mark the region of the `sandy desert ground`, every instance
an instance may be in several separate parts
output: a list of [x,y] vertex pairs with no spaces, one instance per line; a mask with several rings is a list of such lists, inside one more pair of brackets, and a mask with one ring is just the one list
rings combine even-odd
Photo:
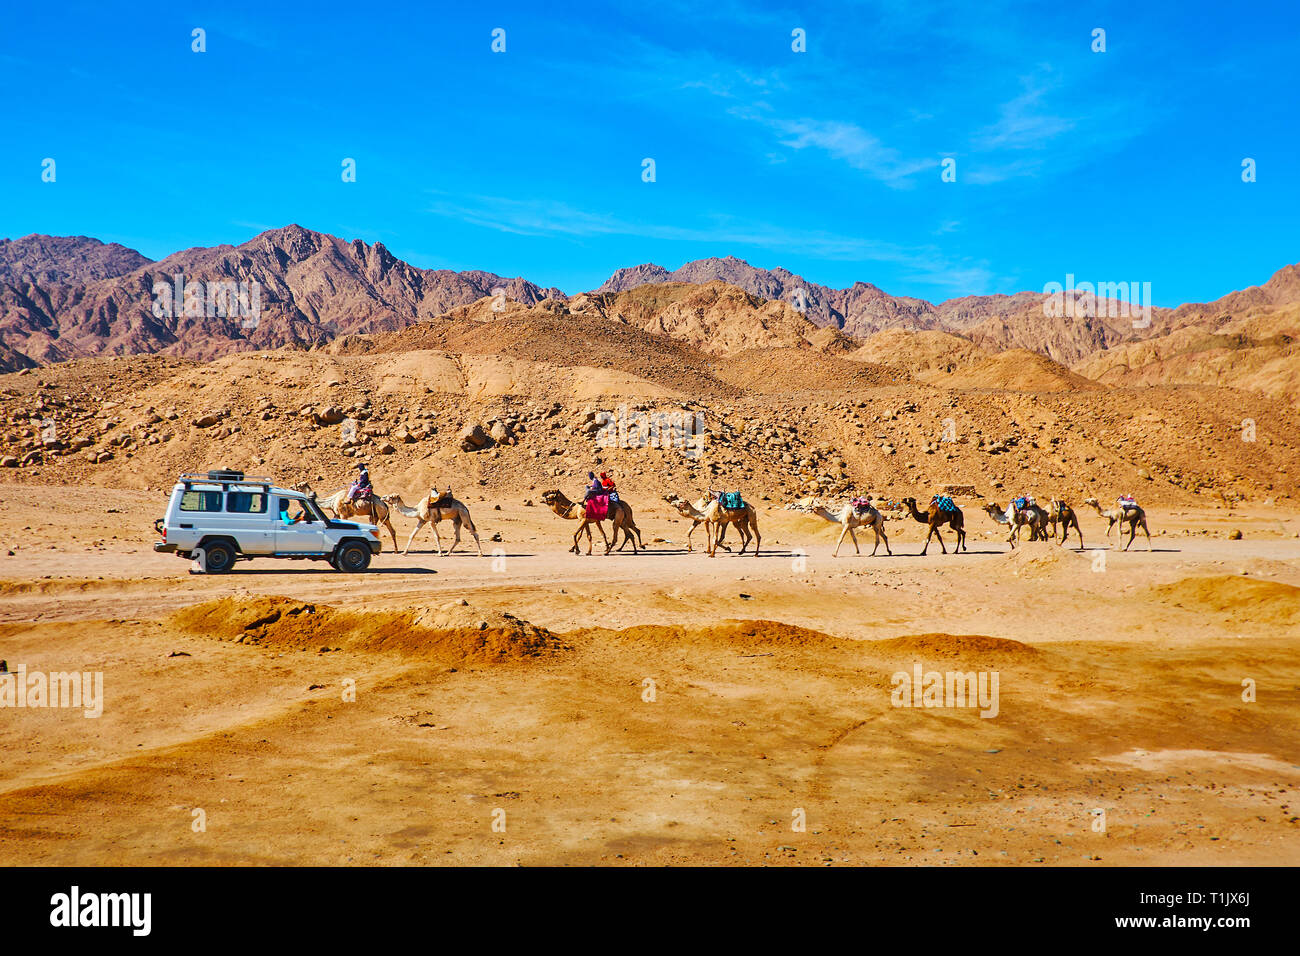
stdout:
[[[919,556],[923,525],[889,522],[894,555],[830,557],[839,528],[774,506],[763,509],[761,557],[683,552],[688,522],[631,491],[648,553],[566,555],[572,526],[520,498],[469,498],[488,556],[434,554],[428,537],[409,556],[384,551],[369,574],[347,576],[310,563],[244,562],[229,576],[188,575],[188,562],[151,552],[152,519],[162,513],[162,492],[9,483],[0,494],[0,658],[33,671],[102,671],[103,716],[65,709],[4,710],[0,722],[0,849],[11,864],[254,864],[1243,865],[1300,863],[1300,538],[1300,515],[1246,502],[1234,510],[1151,509],[1154,550],[1107,548],[1100,518],[1082,515],[1086,552],[1036,542],[1013,552],[987,515],[967,512],[971,553]],[[893,674],[922,669],[998,674],[998,709],[893,707]]]

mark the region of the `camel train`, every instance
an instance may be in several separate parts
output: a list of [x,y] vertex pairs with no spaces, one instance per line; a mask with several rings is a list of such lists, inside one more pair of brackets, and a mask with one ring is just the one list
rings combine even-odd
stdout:
[[[451,555],[460,543],[463,530],[473,537],[479,557],[484,554],[478,532],[466,504],[434,488],[413,507],[407,505],[400,494],[373,495],[354,501],[345,489],[317,502],[341,519],[364,517],[388,531],[397,552],[397,535],[391,520],[392,512],[418,520],[401,553],[407,554],[421,529],[432,528],[438,555]],[[733,551],[724,541],[728,526],[734,525],[742,541],[737,555],[744,555],[753,543],[753,555],[758,557],[761,544],[757,509],[738,494],[711,490],[693,502],[673,493],[662,498],[692,524],[687,533],[687,552],[694,552],[693,533],[704,525],[704,553],[713,558],[719,549]],[[646,549],[631,506],[616,495],[594,501],[573,501],[556,488],[543,492],[540,500],[560,518],[578,522],[569,551],[579,555],[581,535],[586,534],[588,555],[593,554],[593,525],[600,532],[607,555],[631,545],[633,554]],[[1013,551],[1027,527],[1030,541],[1052,541],[1065,546],[1074,531],[1080,552],[1085,548],[1078,514],[1066,501],[1052,497],[1045,509],[1031,498],[1023,497],[1010,500],[1005,508],[993,500],[982,508],[995,522],[1009,528],[1008,543]],[[816,503],[808,513],[841,528],[831,557],[838,557],[846,536],[852,541],[857,556],[862,554],[855,531],[867,528],[874,534],[873,557],[883,542],[888,557],[893,555],[885,525],[884,503],[878,508],[865,497],[855,497],[835,513]],[[928,527],[920,555],[926,555],[932,538],[937,539],[943,554],[949,553],[941,529],[949,529],[955,537],[954,553],[968,551],[963,511],[948,495],[934,495],[922,510],[914,497],[903,498],[897,503],[904,516]],[[1120,538],[1127,527],[1129,534],[1123,549],[1127,552],[1140,528],[1152,549],[1145,511],[1132,498],[1120,497],[1114,509],[1104,509],[1095,497],[1082,502],[1108,521],[1107,542],[1117,526]],[[455,535],[445,552],[438,524],[450,520]],[[294,485],[294,489],[315,496],[307,482]]]

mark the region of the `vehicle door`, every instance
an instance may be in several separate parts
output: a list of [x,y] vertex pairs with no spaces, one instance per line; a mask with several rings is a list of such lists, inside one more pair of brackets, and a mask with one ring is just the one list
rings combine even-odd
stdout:
[[275,553],[280,554],[321,554],[327,551],[324,532],[325,522],[319,511],[307,499],[291,496],[277,496],[277,505],[274,523]]

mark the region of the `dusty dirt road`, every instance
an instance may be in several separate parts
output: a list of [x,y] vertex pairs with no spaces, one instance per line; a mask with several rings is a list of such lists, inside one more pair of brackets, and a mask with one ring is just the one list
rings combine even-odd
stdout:
[[[1108,549],[1099,519],[1082,516],[1087,552],[1034,543],[1008,554],[1004,531],[969,510],[970,554],[920,556],[921,524],[890,522],[891,556],[830,556],[839,529],[814,517],[765,509],[762,557],[684,553],[686,522],[651,504],[637,510],[648,554],[566,555],[573,525],[518,501],[470,501],[487,555],[436,556],[429,536],[408,557],[385,552],[367,575],[345,576],[310,563],[251,562],[224,576],[190,576],[187,562],[150,551],[159,494],[8,485],[0,497],[0,655],[11,671],[103,673],[102,716],[71,708],[0,708],[0,848],[11,863],[522,864],[1300,864],[1300,539],[1300,519],[1261,505],[1241,512],[1153,513],[1154,551]],[[996,707],[899,705],[898,679],[915,669],[998,677]],[[413,522],[396,520],[403,543]]]

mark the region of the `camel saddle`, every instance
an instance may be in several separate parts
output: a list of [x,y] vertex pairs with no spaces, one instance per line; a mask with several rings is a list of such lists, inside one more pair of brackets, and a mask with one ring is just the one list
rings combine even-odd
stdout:
[[865,497],[860,496],[852,498],[851,504],[855,512],[864,513],[870,509],[870,501]]
[[932,498],[931,504],[937,507],[941,511],[946,512],[957,511],[956,506],[953,500],[950,496],[941,496],[937,495]]
[[1035,499],[1028,496],[1022,496],[1012,501],[1017,510],[1022,510],[1036,505]]
[[596,521],[602,521],[607,519],[609,508],[609,495],[598,495],[587,499],[585,502],[585,515],[587,520]]
[[745,508],[745,504],[741,495],[739,492],[725,492],[720,495],[719,500],[720,507],[726,510],[737,510]]
[[453,507],[454,499],[450,493],[443,493],[436,500],[431,503],[430,507],[436,509],[447,509]]
[[1138,508],[1138,503],[1134,497],[1125,495],[1118,498],[1117,502],[1122,510],[1129,510]]

